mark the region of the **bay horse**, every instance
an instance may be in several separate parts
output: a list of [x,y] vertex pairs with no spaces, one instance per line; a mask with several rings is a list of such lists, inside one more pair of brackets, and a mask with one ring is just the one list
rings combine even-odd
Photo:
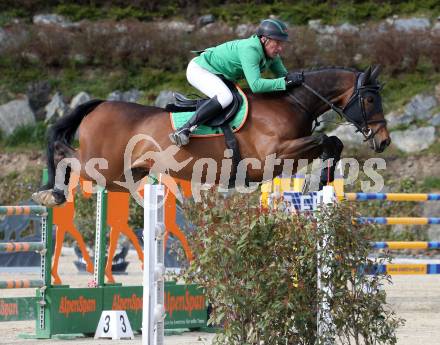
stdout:
[[[380,70],[379,66],[369,67],[364,72],[342,67],[328,67],[305,71],[303,85],[287,91],[255,94],[245,91],[248,99],[248,117],[242,128],[235,133],[242,158],[255,158],[262,162],[271,154],[283,160],[294,159],[339,158],[344,144],[338,139],[321,134],[312,135],[314,121],[322,114],[331,108],[343,116],[360,131],[375,152],[382,152],[391,142],[384,118],[380,93],[381,87],[377,80]],[[33,195],[34,200],[48,207],[63,204],[65,200],[62,183],[67,186],[70,174],[68,170],[60,181],[55,175],[57,164],[64,158],[76,158],[80,163],[80,175],[86,179],[93,179],[85,169],[86,163],[96,157],[104,158],[109,164],[96,169],[105,179],[106,188],[110,191],[127,191],[126,187],[115,181],[124,181],[127,167],[124,163],[124,152],[131,138],[139,134],[145,134],[154,139],[155,143],[147,141],[137,143],[132,153],[129,169],[138,180],[147,175],[152,167],[152,159],[144,159],[146,152],[158,152],[159,148],[170,148],[169,135],[172,131],[168,112],[161,108],[125,102],[93,100],[76,107],[70,114],[60,118],[49,131],[47,155],[50,182]],[[168,174],[184,180],[191,180],[194,166],[199,159],[211,159],[217,163],[215,184],[219,184],[221,163],[225,156],[225,142],[222,136],[208,138],[192,138],[189,144],[178,150],[174,144],[173,159],[177,162],[188,162]],[[264,166],[253,166],[247,172],[248,181],[262,182],[264,173]],[[73,137],[79,126],[79,149],[72,148]],[[275,167],[271,178],[282,173],[284,162]]]

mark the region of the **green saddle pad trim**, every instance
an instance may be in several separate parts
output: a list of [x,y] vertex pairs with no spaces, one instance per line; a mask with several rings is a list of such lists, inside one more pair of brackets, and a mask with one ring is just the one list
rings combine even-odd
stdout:
[[[246,96],[240,88],[236,88],[242,98],[242,104],[240,108],[234,117],[229,123],[233,131],[234,132],[238,131],[243,125],[246,119],[248,110],[248,105]],[[188,112],[170,112],[170,117],[172,126],[174,130],[181,127],[194,115],[194,111]],[[212,135],[223,135],[223,133],[219,127],[215,128],[208,126],[204,125],[200,125],[191,135],[192,137]]]

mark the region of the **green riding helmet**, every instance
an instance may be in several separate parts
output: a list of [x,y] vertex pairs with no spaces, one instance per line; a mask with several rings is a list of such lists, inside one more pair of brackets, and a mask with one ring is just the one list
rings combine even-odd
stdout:
[[259,37],[264,36],[274,40],[283,41],[288,41],[288,36],[287,27],[282,21],[275,19],[263,19],[257,29],[255,34]]

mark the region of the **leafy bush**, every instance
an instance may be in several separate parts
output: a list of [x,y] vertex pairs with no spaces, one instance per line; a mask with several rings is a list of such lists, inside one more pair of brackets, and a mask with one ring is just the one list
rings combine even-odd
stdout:
[[[213,46],[236,37],[231,28],[219,22],[208,30],[202,29],[189,33],[169,27],[162,23],[147,23],[132,19],[118,22],[107,20],[95,22],[83,22],[79,27],[69,28],[29,25],[14,25],[8,30],[13,38],[5,44],[2,60],[3,65],[22,67],[31,64],[48,68],[64,68],[74,65],[78,65],[110,68],[120,66],[128,70],[143,67],[155,68],[173,72],[184,70],[192,55],[189,51]],[[329,36],[319,36],[312,30],[306,27],[297,27],[292,30],[293,43],[286,47],[284,60],[288,68],[302,69],[322,65],[342,65],[359,68],[372,63],[381,63],[392,76],[404,72],[413,72],[423,64],[429,70],[438,70],[439,66],[440,47],[434,35],[426,31],[404,32],[398,31],[391,27],[380,27],[376,25],[371,25],[360,32],[337,32]]]
[[[347,344],[354,339],[365,344],[392,344],[396,343],[395,330],[402,321],[385,306],[385,292],[379,288],[384,277],[360,275],[359,267],[369,267],[372,263],[367,257],[370,250],[370,228],[357,225],[347,226],[355,212],[342,204],[315,214],[317,221],[309,214],[292,215],[280,210],[264,211],[258,207],[257,195],[233,195],[227,198],[219,198],[214,192],[204,195],[202,204],[188,203],[185,207],[185,212],[197,230],[192,232],[189,239],[195,257],[185,275],[186,281],[202,285],[213,309],[209,322],[223,326],[223,330],[216,338],[216,344],[316,344],[316,318],[319,302],[324,297],[329,298],[335,327],[335,334],[325,336],[338,338],[338,343]],[[333,295],[321,290],[317,291],[317,254],[332,272],[323,275],[322,284],[333,287]],[[317,243],[323,239],[326,227],[331,241],[317,250]]]
[[5,176],[0,176],[0,187],[2,191],[0,194],[0,205],[15,205],[26,200],[30,200],[32,192],[36,191],[41,185],[41,176],[42,166],[29,166],[23,171],[10,173]]

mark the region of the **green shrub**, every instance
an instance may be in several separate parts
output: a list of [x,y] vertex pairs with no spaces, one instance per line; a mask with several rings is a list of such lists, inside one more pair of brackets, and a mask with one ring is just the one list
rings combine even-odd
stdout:
[[85,19],[93,20],[104,19],[118,19],[137,18],[141,20],[150,20],[158,18],[167,18],[175,16],[189,18],[208,13],[214,14],[219,18],[228,22],[249,21],[255,23],[270,15],[277,15],[295,24],[306,24],[309,19],[322,19],[324,23],[359,22],[367,20],[377,20],[385,18],[393,14],[404,15],[416,15],[425,14],[433,18],[440,14],[440,6],[437,0],[413,0],[402,2],[389,0],[385,1],[377,0],[355,1],[344,0],[334,1],[322,1],[318,0],[306,1],[295,1],[287,0],[277,1],[269,0],[258,1],[238,0],[234,1],[226,0],[198,0],[194,1],[186,0],[139,0],[128,5],[125,1],[64,1],[20,0],[12,2],[4,2],[0,4],[0,10],[15,17],[31,16],[37,13],[46,12],[55,12],[63,15],[74,21]]
[[[213,308],[209,322],[223,326],[223,330],[215,339],[215,344],[315,344],[318,303],[325,296],[330,299],[336,331],[331,336],[338,338],[338,343],[348,344],[353,337],[366,344],[392,344],[396,343],[395,330],[402,321],[385,306],[385,292],[378,289],[383,278],[379,276],[369,276],[354,273],[360,268],[370,266],[372,262],[367,257],[370,250],[371,228],[358,225],[347,226],[355,214],[353,210],[342,204],[315,214],[317,221],[308,214],[292,215],[282,211],[263,211],[258,206],[258,195],[233,195],[223,199],[214,193],[204,195],[202,203],[191,202],[184,207],[185,213],[197,230],[191,233],[189,242],[195,256],[184,276],[187,282],[201,284]],[[332,271],[322,278],[323,285],[333,285],[333,292],[331,296],[321,290],[317,293],[317,253]],[[331,240],[318,251],[317,244],[324,237],[324,228],[328,229]],[[370,291],[363,289],[368,284]]]
[[99,19],[103,17],[103,10],[95,6],[86,6],[75,3],[70,3],[66,2],[58,5],[54,8],[54,12],[58,14],[62,15],[68,18],[73,21],[78,21],[86,19],[95,20]]
[[431,192],[440,190],[440,179],[439,177],[431,176],[433,177],[428,177],[423,180],[422,186],[423,190],[427,192]]
[[44,148],[46,145],[46,134],[47,126],[43,122],[39,122],[34,125],[27,125],[18,127],[13,133],[8,136],[4,138],[5,146],[13,147],[16,146],[27,146]]

